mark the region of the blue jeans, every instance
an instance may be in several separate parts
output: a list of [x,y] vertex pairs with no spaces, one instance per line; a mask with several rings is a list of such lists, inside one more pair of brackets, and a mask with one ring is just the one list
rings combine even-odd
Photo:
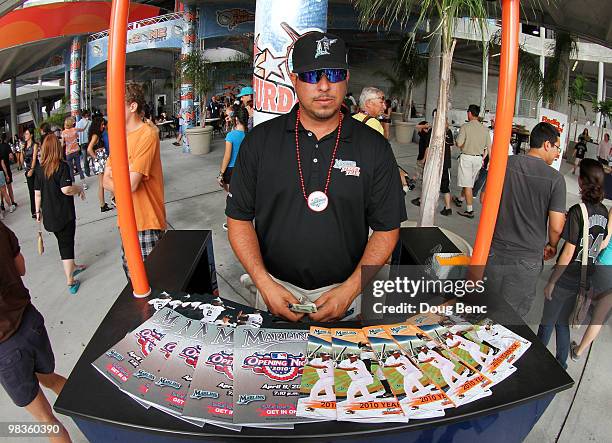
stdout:
[[70,176],[72,181],[74,182],[74,169],[76,166],[76,169],[79,174],[81,180],[84,180],[84,175],[83,171],[81,167],[80,156],[80,152],[75,152],[66,156],[66,160],[69,166]]
[[538,329],[537,335],[543,344],[547,346],[554,328],[556,335],[556,358],[563,368],[567,370],[567,359],[569,354],[570,334],[569,319],[573,311],[578,289],[569,289],[556,285],[552,295],[552,300],[546,300],[544,306],[541,323]]

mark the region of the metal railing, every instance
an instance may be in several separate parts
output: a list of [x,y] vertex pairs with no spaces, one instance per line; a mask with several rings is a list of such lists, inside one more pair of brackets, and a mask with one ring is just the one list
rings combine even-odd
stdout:
[[[137,29],[142,27],[165,22],[181,18],[183,14],[181,12],[177,12],[158,16],[130,23],[126,26],[128,31]],[[90,35],[87,42],[92,42],[108,36],[108,30],[100,32]]]

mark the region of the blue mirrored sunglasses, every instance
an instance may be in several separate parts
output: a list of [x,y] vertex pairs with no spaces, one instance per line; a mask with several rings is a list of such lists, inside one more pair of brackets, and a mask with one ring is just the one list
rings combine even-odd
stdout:
[[311,84],[317,84],[321,79],[324,74],[330,83],[335,83],[340,82],[346,80],[347,76],[347,69],[335,69],[327,68],[316,70],[303,72],[298,74],[298,78],[302,81]]

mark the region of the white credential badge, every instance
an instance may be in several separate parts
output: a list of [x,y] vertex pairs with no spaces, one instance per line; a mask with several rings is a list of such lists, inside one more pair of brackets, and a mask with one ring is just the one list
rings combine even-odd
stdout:
[[316,212],[320,212],[324,211],[327,207],[329,202],[327,195],[321,191],[315,191],[310,193],[308,197],[308,207],[312,210]]

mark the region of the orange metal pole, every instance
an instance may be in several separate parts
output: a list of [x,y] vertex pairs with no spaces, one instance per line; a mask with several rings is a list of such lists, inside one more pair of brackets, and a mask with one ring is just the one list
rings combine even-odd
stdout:
[[482,267],[486,264],[497,219],[504,181],[515,106],[518,62],[518,48],[520,0],[502,0],[502,37],[499,82],[493,144],[482,212],[470,265]]
[[112,169],[121,238],[131,278],[134,296],[139,298],[148,296],[151,292],[140,249],[132,197],[127,150],[125,116],[125,73],[127,26],[129,7],[129,0],[112,0],[108,53],[107,72],[107,111],[109,118],[109,142],[112,147]]

